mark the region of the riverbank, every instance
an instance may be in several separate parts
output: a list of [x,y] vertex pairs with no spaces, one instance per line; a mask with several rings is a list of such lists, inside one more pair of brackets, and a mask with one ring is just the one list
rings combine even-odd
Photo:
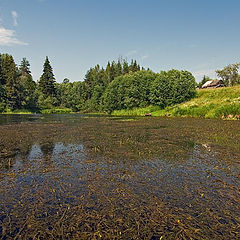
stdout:
[[2,114],[34,114],[38,113],[43,114],[64,114],[75,113],[71,110],[73,109],[67,108],[53,108],[51,109],[43,109],[39,111],[33,111],[25,109],[20,109],[12,111],[9,110],[5,112],[1,113]]
[[212,118],[235,119],[240,119],[240,86],[220,88],[216,89],[198,89],[196,97],[189,101],[170,107],[163,109],[157,106],[150,106],[143,108],[137,108],[130,110],[118,110],[113,112],[112,115],[122,116],[124,115],[131,116],[129,115],[138,116],[143,116],[147,113],[151,113],[152,116],[166,116],[191,117]]

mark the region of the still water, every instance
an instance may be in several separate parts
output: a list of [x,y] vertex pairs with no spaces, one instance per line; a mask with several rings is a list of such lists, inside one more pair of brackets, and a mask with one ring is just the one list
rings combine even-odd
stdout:
[[231,121],[178,118],[120,118],[76,114],[70,115],[0,115],[0,239],[155,239],[240,239],[240,121]]

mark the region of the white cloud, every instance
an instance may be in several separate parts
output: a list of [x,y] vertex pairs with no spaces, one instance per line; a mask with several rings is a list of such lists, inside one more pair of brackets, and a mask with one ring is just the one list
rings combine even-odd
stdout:
[[14,30],[7,29],[1,26],[0,27],[0,45],[3,46],[21,45],[28,45],[28,44],[21,41],[17,39],[16,34]]
[[143,55],[141,58],[141,60],[145,60],[146,59],[150,57],[147,55]]
[[18,22],[17,21],[18,15],[16,11],[13,11],[11,12],[13,20],[13,24],[14,26],[18,26]]
[[138,53],[137,52],[136,50],[132,50],[130,51],[125,55],[128,57],[132,56]]

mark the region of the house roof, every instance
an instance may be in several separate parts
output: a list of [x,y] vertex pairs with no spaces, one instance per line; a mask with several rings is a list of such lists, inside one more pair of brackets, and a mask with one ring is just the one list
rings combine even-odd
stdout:
[[209,81],[208,81],[204,84],[203,84],[202,88],[209,86],[213,81],[211,80]]
[[223,84],[222,80],[218,80],[216,79],[214,80],[208,81],[201,87],[203,88],[210,87],[214,87],[218,85],[223,85]]

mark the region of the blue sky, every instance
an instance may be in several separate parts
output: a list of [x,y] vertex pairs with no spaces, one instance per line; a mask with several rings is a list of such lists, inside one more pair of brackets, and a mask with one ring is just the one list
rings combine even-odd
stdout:
[[157,72],[174,68],[188,70],[192,72],[198,81],[205,75],[216,77],[215,70],[222,68],[226,65],[240,61],[240,0],[234,0],[101,0],[0,0],[0,53],[8,53],[13,55],[18,65],[24,56],[30,61],[32,73],[35,81],[40,78],[45,57],[49,57],[57,81],[61,82],[66,77],[72,81],[83,80],[85,74],[88,69],[98,63],[105,66],[108,60],[116,60],[121,56],[130,60],[137,59],[142,66],[148,67]]

